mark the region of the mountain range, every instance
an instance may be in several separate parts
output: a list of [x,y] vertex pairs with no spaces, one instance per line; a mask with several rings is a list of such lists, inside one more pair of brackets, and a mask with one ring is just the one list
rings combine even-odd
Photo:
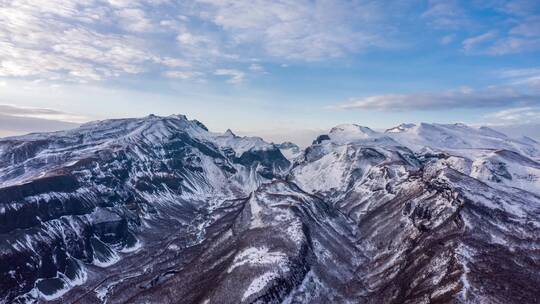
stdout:
[[381,133],[357,124],[338,125],[315,139],[305,150],[290,142],[274,144],[257,137],[241,137],[228,130],[224,134],[211,132],[200,122],[179,114],[165,117],[152,115],[141,118],[104,120],[88,123],[71,130],[49,133],[37,133],[0,139],[0,303],[431,303],[539,303],[540,294],[540,144],[531,138],[512,138],[487,127],[472,127],[461,124],[402,124]]

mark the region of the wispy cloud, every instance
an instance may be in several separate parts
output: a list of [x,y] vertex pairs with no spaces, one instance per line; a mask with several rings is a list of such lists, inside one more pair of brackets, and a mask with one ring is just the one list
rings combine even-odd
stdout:
[[12,105],[0,104],[0,137],[15,135],[31,132],[39,131],[43,132],[74,128],[78,126],[80,122],[87,121],[85,117],[51,109],[37,108],[20,107]]
[[[143,30],[144,14],[140,9],[125,10],[126,8],[95,1],[86,1],[82,2],[65,0],[37,1],[23,1],[8,1],[0,4],[0,76],[9,77],[29,77],[53,80],[62,80],[82,82],[97,81],[123,74],[135,74],[144,71],[146,64],[159,64],[162,56],[145,47],[144,41],[130,32]],[[130,6],[136,7],[142,4],[134,0]],[[110,27],[107,31],[99,30],[105,26]],[[114,25],[110,20],[120,20]],[[123,25],[129,24],[128,29]]]
[[449,34],[451,35],[447,35],[441,38],[440,43],[444,45],[452,44],[451,43],[455,41],[456,36],[453,34]]
[[[443,45],[450,41],[448,37],[457,33],[468,35],[462,42],[462,48],[468,53],[478,55],[489,55],[494,56],[532,52],[540,50],[540,2],[535,0],[509,0],[485,1],[438,0],[429,0],[427,8],[421,16],[433,29],[446,32],[442,41]],[[479,12],[492,14],[490,18],[478,18]],[[448,35],[449,30],[452,34]]]
[[540,107],[519,107],[517,108],[513,108],[501,110],[496,112],[487,114],[485,117],[500,124],[523,124],[540,123]]
[[529,38],[509,36],[501,39],[497,41],[491,46],[486,50],[486,53],[494,55],[500,55],[513,54],[525,52],[531,52],[535,51],[540,50],[540,37],[536,38]]
[[468,52],[476,50],[477,48],[482,46],[491,41],[497,37],[497,35],[495,31],[489,31],[491,32],[484,33],[480,35],[472,37],[466,39],[462,42],[463,48],[464,50]]
[[[337,57],[373,46],[381,46],[383,39],[381,29],[383,28],[382,7],[377,5],[370,1],[323,1],[319,0],[271,1],[199,0],[197,2],[206,5],[205,18],[220,27],[227,36],[240,45],[247,44],[259,46],[268,55],[281,58],[300,60],[316,60],[331,57]],[[379,29],[373,26],[378,25]]]
[[522,22],[519,23],[514,27],[510,30],[510,34],[515,35],[527,37],[540,37],[540,16],[533,16],[528,18],[527,18]]
[[256,64],[254,63],[249,66],[249,70],[256,72],[265,72],[264,67],[259,64]]
[[512,0],[508,1],[500,1],[499,10],[503,11],[510,14],[517,16],[527,16],[533,14],[540,13],[540,9],[539,4],[537,0]]
[[348,2],[319,0],[283,1],[259,0],[255,1],[199,0],[182,1],[158,0],[111,0],[107,1],[91,0],[86,1],[64,0],[22,0],[0,2],[0,77],[9,77],[81,82],[100,81],[128,74],[138,74],[156,72],[167,77],[192,73],[207,74],[219,66],[228,65],[240,66],[248,64],[244,58],[254,55],[289,60],[310,61],[343,56],[374,46],[382,46],[386,35],[380,35],[384,22],[382,6],[366,0]]
[[403,111],[426,110],[434,110],[464,108],[479,108],[502,107],[540,105],[540,94],[528,93],[521,92],[509,87],[493,87],[488,89],[476,90],[465,88],[441,92],[402,94],[393,94],[377,95],[360,98],[351,99],[344,103],[331,108],[349,110],[356,109],[360,109],[382,111]]
[[193,79],[201,77],[205,75],[200,72],[188,71],[180,71],[170,70],[172,71],[167,71],[163,74],[165,77],[177,79],[185,79],[183,80],[189,79]]
[[74,114],[56,110],[52,109],[40,108],[25,107],[21,107],[13,105],[4,104],[0,104],[0,115],[7,116],[34,118],[65,121],[68,122],[75,122],[80,123],[88,120],[87,118],[81,115]]
[[421,16],[429,22],[434,27],[439,29],[448,30],[457,29],[471,24],[471,20],[468,16],[466,11],[458,0],[429,0],[427,9],[423,13]]
[[242,83],[245,79],[245,73],[241,71],[233,69],[217,69],[214,74],[218,76],[229,76],[229,79],[226,81],[233,84],[238,84]]
[[516,69],[508,69],[500,71],[498,73],[500,77],[508,81],[513,85],[526,85],[530,88],[534,90],[540,90],[540,67],[532,67],[534,68]]

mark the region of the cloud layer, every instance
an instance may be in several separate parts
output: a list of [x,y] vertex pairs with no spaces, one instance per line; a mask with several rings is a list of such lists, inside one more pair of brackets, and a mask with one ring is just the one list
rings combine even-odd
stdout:
[[[264,57],[279,61],[295,60],[310,61],[342,56],[382,44],[382,36],[372,29],[382,25],[378,6],[371,1],[285,0],[280,1],[262,0],[248,1],[202,0],[175,1],[171,0],[7,0],[0,2],[0,77],[12,77],[81,82],[99,81],[130,74],[155,73],[164,77],[186,79],[215,75],[220,76],[226,71],[238,70],[239,65],[248,72],[251,58]],[[236,73],[229,82],[237,84],[246,78]]]
[[82,119],[82,117],[59,111],[50,109],[34,108],[26,108],[9,105],[0,105],[0,137],[20,134],[38,131],[43,132],[50,131],[54,131],[73,128],[79,125],[78,123],[70,122]]
[[403,111],[426,110],[434,110],[464,108],[482,108],[505,107],[533,105],[540,105],[540,94],[536,93],[526,93],[507,87],[503,88],[490,88],[482,90],[474,90],[470,88],[463,88],[456,90],[432,93],[393,94],[377,95],[360,98],[352,99],[335,107],[339,109],[359,109],[383,111]]
[[[382,1],[358,0],[347,1],[327,0],[189,0],[184,1],[164,0],[6,0],[0,2],[0,77],[11,77],[80,82],[101,81],[122,76],[145,74],[176,79],[198,79],[222,75],[218,70],[238,70],[246,75],[228,82],[238,84],[253,72],[249,67],[253,60],[283,63],[290,61],[309,62],[350,56],[368,50],[410,44],[400,30],[411,18],[433,30],[439,30],[444,34],[439,39],[445,46],[459,40],[464,52],[497,55],[540,50],[540,3],[536,0],[495,0],[486,5],[481,1],[440,0]],[[498,14],[496,21],[474,18],[472,12],[485,11]]]
[[[422,18],[428,22],[435,28],[443,32],[463,33],[467,34],[461,42],[463,52],[473,54],[482,54],[495,56],[536,51],[540,50],[540,2],[536,0],[504,0],[482,1],[446,0],[429,0],[427,10],[422,14]],[[478,11],[488,17],[484,19],[478,17]]]

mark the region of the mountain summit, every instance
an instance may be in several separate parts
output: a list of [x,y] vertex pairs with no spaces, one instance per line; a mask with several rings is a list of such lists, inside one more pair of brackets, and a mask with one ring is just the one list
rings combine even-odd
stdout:
[[485,303],[536,303],[540,295],[540,256],[536,248],[540,248],[540,146],[533,140],[513,139],[489,128],[475,128],[460,124],[404,124],[381,133],[358,125],[339,125],[319,137],[304,150],[291,143],[271,144],[258,137],[240,137],[231,132],[212,133],[200,122],[181,115],[162,117],[152,115],[142,118],[96,121],[68,131],[32,134],[0,139],[0,303],[32,303],[50,301],[61,303]]

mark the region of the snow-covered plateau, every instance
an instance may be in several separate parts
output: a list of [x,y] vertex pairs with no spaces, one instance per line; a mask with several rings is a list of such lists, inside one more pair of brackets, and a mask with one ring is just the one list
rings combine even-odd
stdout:
[[179,115],[163,117],[152,115],[142,118],[106,120],[88,123],[72,130],[50,133],[38,133],[0,139],[0,303],[391,303],[540,303],[540,144],[529,138],[512,138],[486,127],[472,127],[461,124],[401,124],[382,133],[356,124],[339,125],[314,139],[313,144],[303,149],[292,143],[273,144],[256,137],[239,137],[229,130],[222,134],[210,132],[201,122]]

